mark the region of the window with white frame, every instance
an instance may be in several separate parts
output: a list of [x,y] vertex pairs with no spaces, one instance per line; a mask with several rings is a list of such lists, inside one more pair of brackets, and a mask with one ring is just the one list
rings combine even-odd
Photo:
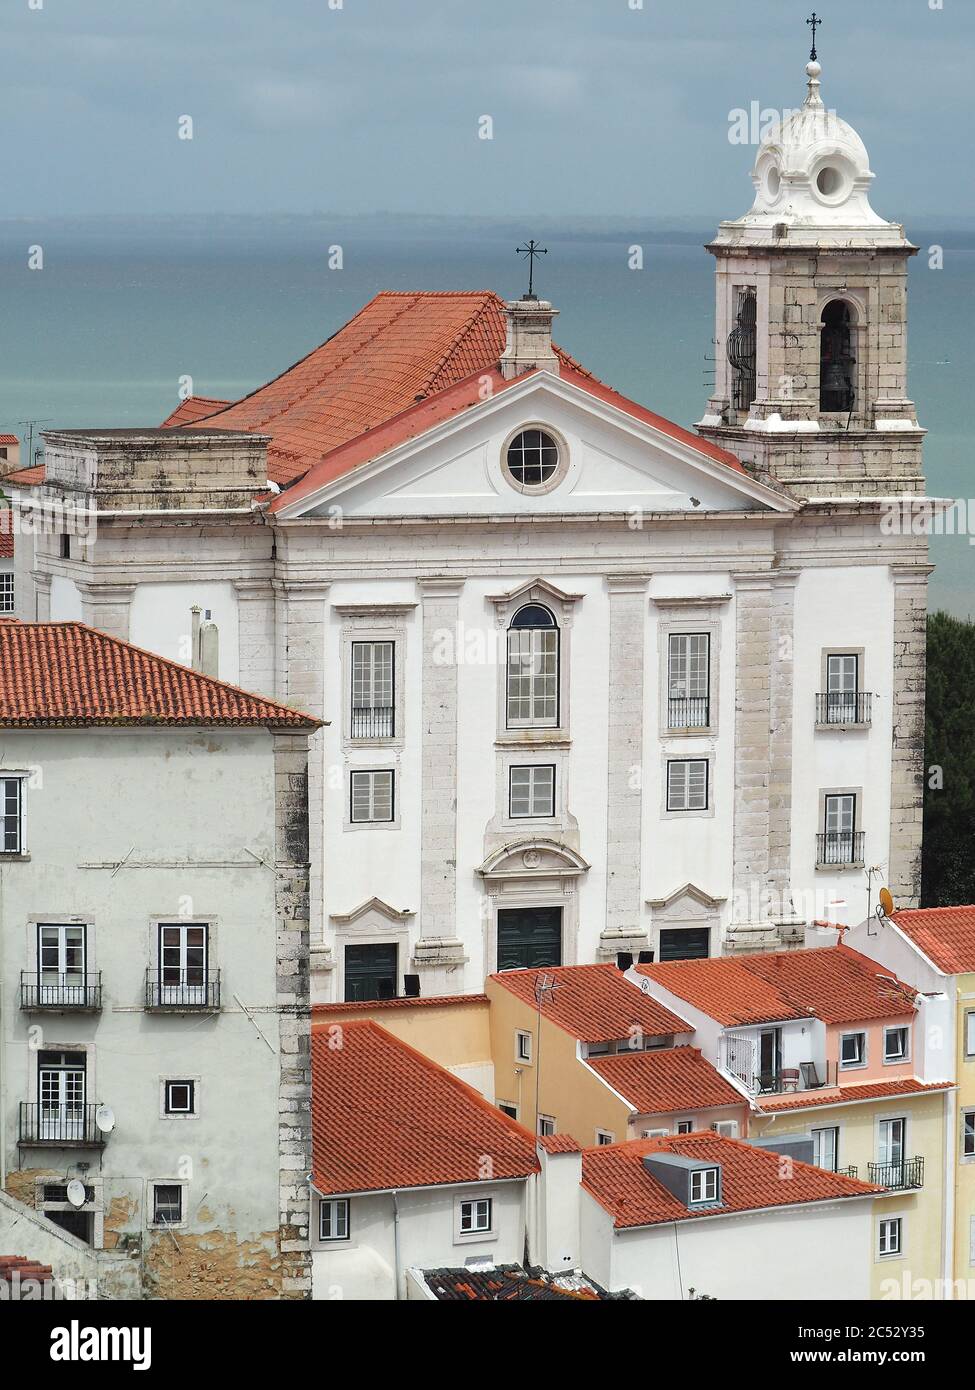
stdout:
[[551,611],[539,604],[527,604],[514,615],[508,631],[506,682],[506,723],[509,728],[532,727],[559,727],[559,630]]
[[859,657],[853,653],[829,653],[826,658],[826,671],[827,679],[825,723],[854,723],[858,721]]
[[156,1226],[169,1226],[182,1224],[183,1218],[183,1186],[178,1183],[152,1183],[152,1224]]
[[884,1034],[884,1063],[890,1063],[902,1062],[909,1059],[909,1028],[905,1026],[885,1027]]
[[863,1067],[866,1063],[866,1035],[863,1031],[843,1034],[840,1041],[840,1064],[841,1068]]
[[0,778],[0,853],[13,854],[24,853],[24,778],[5,776]]
[[668,638],[668,703],[667,724],[669,729],[707,728],[710,722],[710,637],[708,633],[673,633]]
[[878,1255],[883,1256],[895,1256],[901,1254],[903,1245],[902,1217],[881,1219],[878,1228]]
[[160,923],[158,929],[158,978],[150,983],[152,1004],[162,1006],[197,1006],[215,1002],[214,986],[216,982],[208,968],[209,942],[209,925],[204,923]]
[[518,1108],[515,1103],[502,1100],[498,1100],[497,1105],[499,1110],[513,1120],[517,1121],[518,1117]]
[[679,811],[707,810],[708,804],[708,763],[706,759],[667,760],[667,795],[666,804],[668,812]]
[[395,643],[391,641],[353,641],[351,659],[352,688],[351,693],[351,738],[367,740],[393,737],[395,733]]
[[839,1128],[834,1126],[810,1130],[813,1143],[813,1162],[816,1166],[833,1172],[837,1171],[839,1135]]
[[679,1120],[676,1124],[676,1133],[679,1135],[689,1134],[693,1132],[693,1120]]
[[548,1115],[539,1114],[537,1121],[537,1129],[538,1135],[542,1137],[555,1135],[556,1131],[556,1118]]
[[613,1133],[597,1128],[595,1132],[595,1141],[598,1146],[608,1146],[615,1143],[615,1136]]
[[14,611],[14,574],[8,571],[0,572],[0,613],[10,613]]
[[515,1036],[515,1052],[516,1060],[523,1063],[530,1063],[532,1059],[532,1034],[525,1030],[517,1030]]
[[962,1112],[962,1153],[965,1158],[975,1158],[975,1109],[967,1109]]
[[57,1005],[86,1007],[89,1002],[86,986],[86,946],[87,928],[85,924],[39,923],[37,927],[37,958],[38,968],[36,1000],[39,1005]]
[[857,797],[855,793],[830,793],[823,797],[823,829],[818,848],[818,862],[822,864],[850,865],[858,861],[861,838],[857,831]]
[[509,818],[528,818],[551,817],[555,815],[555,765],[512,766],[509,770]]
[[167,1079],[164,1083],[164,1114],[168,1116],[192,1116],[196,1114],[196,1083],[194,1079]]
[[319,1239],[323,1242],[348,1240],[350,1236],[350,1206],[349,1199],[321,1199],[319,1205]]
[[695,1171],[690,1174],[690,1202],[693,1204],[717,1201],[719,1188],[719,1167],[712,1167]]
[[395,775],[392,770],[351,771],[350,778],[350,815],[352,824],[390,822],[394,819],[394,789]]
[[879,1124],[879,1161],[881,1165],[899,1167],[904,1161],[906,1149],[906,1119],[902,1117],[882,1119]]
[[460,1232],[464,1235],[478,1233],[490,1232],[492,1228],[492,1216],[493,1200],[489,1198],[465,1200],[460,1203]]
[[965,1016],[965,1053],[967,1058],[975,1058],[975,1010],[968,1010]]

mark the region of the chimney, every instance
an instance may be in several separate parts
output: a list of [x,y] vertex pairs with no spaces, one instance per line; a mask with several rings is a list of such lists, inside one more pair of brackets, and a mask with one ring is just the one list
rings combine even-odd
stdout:
[[194,605],[191,609],[191,668],[196,671],[200,671],[200,647],[201,607]]
[[505,380],[510,380],[533,368],[559,373],[559,364],[552,345],[552,321],[559,311],[553,308],[550,302],[538,300],[535,296],[526,295],[519,300],[508,301],[505,307],[507,326],[506,344],[500,360],[501,372]]

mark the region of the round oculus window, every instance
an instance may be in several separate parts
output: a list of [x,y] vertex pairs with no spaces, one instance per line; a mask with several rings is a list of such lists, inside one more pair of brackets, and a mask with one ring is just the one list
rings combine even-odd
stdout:
[[766,189],[768,197],[773,200],[778,197],[781,187],[781,177],[778,168],[773,164],[769,168],[766,174]]
[[827,166],[820,170],[816,180],[818,190],[825,197],[834,197],[842,191],[845,181],[843,174],[837,167]]
[[508,445],[506,456],[506,467],[511,478],[518,487],[534,489],[545,487],[554,477],[559,467],[560,457],[559,446],[552,436],[540,429],[527,429],[517,434]]

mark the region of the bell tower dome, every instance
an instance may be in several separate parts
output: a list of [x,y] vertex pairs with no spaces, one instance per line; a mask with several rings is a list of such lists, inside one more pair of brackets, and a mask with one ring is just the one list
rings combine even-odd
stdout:
[[752,171],[755,198],[747,214],[722,224],[708,248],[716,260],[715,390],[697,430],[733,452],[760,478],[782,484],[801,497],[885,495],[924,491],[921,457],[922,430],[907,394],[906,322],[908,261],[917,252],[898,223],[885,221],[871,206],[872,173],[866,146],[855,130],[822,102],[819,61],[813,56],[806,68],[807,92],[801,109],[784,112],[762,139]]

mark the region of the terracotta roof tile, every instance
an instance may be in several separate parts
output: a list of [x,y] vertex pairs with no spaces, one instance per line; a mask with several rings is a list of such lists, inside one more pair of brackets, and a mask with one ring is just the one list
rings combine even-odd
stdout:
[[958,906],[903,910],[894,913],[892,919],[900,930],[908,936],[937,969],[947,974],[975,972],[975,904]]
[[[814,1202],[873,1195],[883,1189],[794,1160],[784,1178],[780,1158],[776,1153],[709,1132],[637,1141],[586,1149],[583,1154],[583,1187],[612,1215],[617,1229]],[[700,1211],[688,1208],[645,1169],[642,1160],[647,1154],[663,1151],[722,1166],[722,1206]]]
[[452,1007],[468,1005],[487,1005],[488,997],[483,994],[455,995],[423,997],[407,997],[370,1001],[344,1001],[312,1005],[313,1017],[317,1015],[331,1016],[378,1009],[388,1009],[393,1010],[406,1009]]
[[191,396],[184,400],[162,421],[161,428],[180,428],[204,419],[232,403],[227,401],[199,396]]
[[101,725],[250,725],[311,730],[319,726],[320,720],[197,672],[77,622],[34,623],[0,622],[0,727],[67,727]]
[[582,1147],[575,1138],[568,1134],[561,1133],[551,1135],[539,1136],[536,1143],[549,1154],[569,1153],[582,1151]]
[[540,1269],[525,1269],[514,1266],[497,1266],[490,1269],[436,1269],[423,1271],[423,1279],[438,1301],[575,1301],[624,1300],[633,1297],[629,1293],[609,1294],[579,1275],[557,1276]]
[[884,968],[841,943],[831,947],[751,955],[739,958],[717,957],[704,960],[677,961],[636,966],[639,973],[648,975],[671,993],[702,1010],[726,1027],[815,1016],[829,1025],[912,1015],[916,993],[907,985],[891,978]]
[[0,559],[6,559],[13,558],[14,552],[13,514],[11,507],[0,507]]
[[457,1077],[371,1021],[361,1020],[342,1023],[340,1043],[322,1029],[312,1033],[312,1116],[314,1185],[321,1194],[348,1193],[459,1183],[483,1181],[485,1160],[489,1159],[495,1180],[526,1177],[538,1168],[534,1137]]
[[913,1078],[906,1078],[901,1080],[838,1086],[797,1093],[758,1097],[756,1103],[762,1112],[815,1108],[832,1105],[871,1101],[876,1099],[910,1097],[953,1089],[952,1082],[923,1083]]
[[613,1056],[589,1058],[589,1065],[640,1114],[670,1113],[716,1107],[743,1106],[748,1102],[702,1055],[699,1049],[687,1045],[657,1051],[621,1052]]
[[540,975],[554,980],[559,987],[546,997],[544,1016],[580,1041],[603,1042],[628,1038],[634,1028],[649,1036],[669,1036],[694,1031],[685,1021],[634,987],[613,964],[602,964],[554,967],[543,970],[513,970],[498,973],[489,977],[527,1003],[536,1005],[535,984]]
[[27,487],[42,484],[45,479],[46,466],[42,464],[28,467],[13,471],[4,475],[0,479],[0,490],[8,484]]

